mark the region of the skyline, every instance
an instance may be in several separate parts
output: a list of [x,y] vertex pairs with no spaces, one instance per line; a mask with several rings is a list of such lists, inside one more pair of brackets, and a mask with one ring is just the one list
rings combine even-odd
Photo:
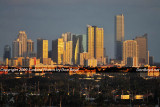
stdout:
[[[18,0],[18,2],[0,1],[0,13],[2,13],[0,20],[1,25],[0,26],[0,35],[4,38],[0,42],[0,52],[1,50],[0,57],[4,56],[3,55],[3,49],[6,44],[11,45],[12,41],[17,37],[19,30],[25,30],[27,34],[28,38],[32,39],[35,43],[38,36],[49,40],[49,51],[51,48],[51,40],[55,40],[55,39],[60,37],[62,33],[71,32],[77,34],[86,34],[86,26],[87,24],[99,26],[104,28],[104,46],[106,49],[107,56],[114,59],[114,23],[115,25],[114,19],[115,15],[124,13],[125,33],[125,40],[129,40],[141,35],[148,33],[148,42],[149,47],[150,55],[154,56],[156,62],[160,61],[159,55],[160,51],[156,47],[160,44],[158,35],[160,32],[158,29],[160,25],[160,15],[156,14],[156,10],[158,13],[159,7],[159,1],[157,0],[153,2],[146,1],[142,0],[141,2],[134,1],[131,2],[124,0],[118,5],[113,1],[107,1],[101,0],[98,2],[93,0],[93,2],[89,2],[90,0],[85,1],[87,2],[75,0],[77,1],[68,0],[67,2],[61,1],[51,1],[47,0],[46,2],[41,1],[32,1],[28,0],[23,2]],[[73,13],[70,11],[74,9]],[[123,4],[125,2],[128,4]],[[82,3],[84,5],[81,7]],[[86,12],[83,11],[86,9]],[[151,43],[154,41],[154,44]],[[110,4],[111,6],[107,5]]]

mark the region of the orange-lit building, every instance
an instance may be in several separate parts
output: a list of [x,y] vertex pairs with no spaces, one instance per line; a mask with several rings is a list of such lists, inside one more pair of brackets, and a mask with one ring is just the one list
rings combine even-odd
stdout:
[[125,65],[126,66],[138,66],[138,61],[137,46],[137,42],[134,40],[127,40],[123,42],[123,62]]

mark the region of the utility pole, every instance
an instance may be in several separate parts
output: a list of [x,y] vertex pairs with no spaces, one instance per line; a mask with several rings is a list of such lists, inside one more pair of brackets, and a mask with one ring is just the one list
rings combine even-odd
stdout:
[[69,91],[69,82],[68,85],[68,96],[70,94]]
[[47,93],[50,93],[50,84],[49,87],[49,92]]
[[39,80],[38,83],[38,94],[40,94],[39,84]]
[[35,94],[36,92],[36,81],[35,83]]
[[2,82],[1,84],[1,102],[2,100]]
[[27,91],[27,87],[25,82],[25,93]]
[[60,107],[61,107],[61,96],[60,98]]

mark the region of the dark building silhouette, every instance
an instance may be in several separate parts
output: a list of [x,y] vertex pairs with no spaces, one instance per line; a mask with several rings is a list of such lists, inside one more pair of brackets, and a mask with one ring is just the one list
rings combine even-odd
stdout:
[[154,64],[154,57],[153,56],[149,56],[149,65],[153,66]]
[[11,57],[11,47],[9,45],[5,45],[4,50],[3,60],[5,61],[6,58],[10,59]]

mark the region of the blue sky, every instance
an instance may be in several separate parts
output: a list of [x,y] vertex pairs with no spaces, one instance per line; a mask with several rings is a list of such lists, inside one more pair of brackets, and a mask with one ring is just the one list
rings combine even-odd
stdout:
[[125,27],[125,40],[133,39],[137,36],[143,35],[144,33],[148,33],[148,43],[150,55],[154,56],[156,62],[160,62],[160,50],[159,48],[160,44],[159,39],[160,41],[160,0],[0,0],[0,38],[1,36],[0,43],[0,57],[4,56],[3,55],[3,51],[4,45],[8,44],[11,46],[13,39],[14,41],[17,37],[19,30],[25,30],[27,34],[28,38],[32,39],[35,43],[35,49],[36,47],[36,38],[41,37],[49,40],[49,49],[51,49],[51,40],[57,39],[63,33],[67,32],[71,32],[77,34],[86,34],[86,24],[94,25],[104,28],[104,47],[105,45],[107,55],[111,58],[114,58],[114,20],[115,15],[124,13]]

